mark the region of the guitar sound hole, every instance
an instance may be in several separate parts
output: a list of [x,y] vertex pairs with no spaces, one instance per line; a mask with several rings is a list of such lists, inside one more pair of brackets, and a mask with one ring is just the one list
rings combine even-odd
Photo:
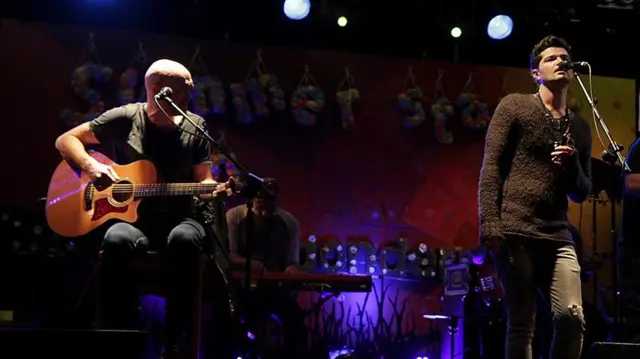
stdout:
[[134,194],[134,187],[132,183],[128,181],[121,181],[116,183],[112,186],[112,190],[111,195],[113,201],[117,203],[121,203],[126,202],[132,198]]

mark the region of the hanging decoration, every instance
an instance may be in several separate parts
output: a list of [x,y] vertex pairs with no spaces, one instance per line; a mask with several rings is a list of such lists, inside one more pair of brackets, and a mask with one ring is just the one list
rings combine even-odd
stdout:
[[442,83],[444,74],[444,70],[440,69],[435,82],[435,97],[436,101],[431,106],[430,110],[431,114],[434,119],[434,133],[437,142],[444,145],[453,144],[453,134],[447,130],[447,123],[455,114],[455,109],[448,97],[446,95]]
[[[141,102],[146,101],[146,92],[143,79],[142,82],[140,72],[138,69],[141,65],[145,65],[148,61],[148,57],[144,49],[144,45],[140,40],[138,43],[138,52],[132,59],[130,64],[125,70],[120,77],[120,82],[117,94],[117,100],[120,105],[123,105],[136,102]],[[137,96],[136,94],[139,88],[139,92]]]
[[397,104],[399,109],[404,116],[404,126],[407,128],[414,128],[424,122],[425,118],[425,112],[421,102],[424,93],[418,85],[411,65],[408,65],[408,73],[402,90],[397,97]]
[[352,128],[354,124],[353,103],[360,99],[360,95],[358,89],[355,88],[354,80],[348,68],[345,66],[345,76],[341,83],[339,84],[336,95],[336,100],[339,106],[343,130]]
[[75,95],[84,100],[89,106],[88,112],[83,113],[68,109],[63,110],[60,116],[60,120],[65,128],[71,128],[81,123],[87,122],[93,119],[105,110],[105,105],[100,95],[96,90],[92,88],[92,84],[102,84],[107,83],[113,74],[113,70],[106,66],[102,65],[93,33],[89,33],[79,60],[80,66],[76,67],[73,72],[71,78],[71,84]]
[[463,88],[461,93],[458,98],[458,106],[462,113],[461,116],[463,124],[467,127],[474,130],[482,130],[486,128],[491,118],[489,109],[486,103],[479,101],[474,87],[473,78],[473,74],[469,73],[468,79]]
[[255,111],[256,117],[267,117],[270,113],[269,109],[267,105],[267,99],[266,95],[263,91],[262,86],[258,82],[256,78],[250,78],[245,81],[245,89],[247,92],[248,97],[253,105]]
[[262,61],[261,50],[258,48],[256,58],[245,78],[244,82],[245,90],[247,91],[247,95],[251,102],[255,111],[256,116],[261,117],[267,117],[270,112],[267,103],[267,97],[259,80],[262,74],[267,72],[266,67]]
[[251,112],[251,109],[247,101],[246,93],[245,88],[243,83],[232,83],[230,86],[232,98],[232,102],[235,108],[236,112],[236,122],[239,124],[250,124],[253,120],[253,116]]
[[325,102],[325,96],[323,92],[320,88],[317,82],[310,73],[308,66],[305,64],[304,73],[297,87],[294,91],[291,98],[291,106],[294,119],[299,125],[306,126],[314,126],[317,121],[316,114],[320,112],[324,108]]
[[263,60],[261,49],[257,49],[256,60],[255,60],[245,79],[245,86],[255,110],[257,117],[267,117],[270,112],[268,104],[276,111],[282,111],[286,109],[284,97],[284,92],[280,86],[277,77],[268,71],[267,67]]
[[[210,82],[206,82],[208,85],[208,97],[212,107],[212,112],[215,114],[224,114],[227,112],[226,95],[223,84],[217,77],[212,77]],[[202,79],[199,81],[205,82]]]
[[191,91],[192,104],[193,112],[204,117],[212,113],[217,114],[222,114],[226,112],[226,97],[223,85],[219,80],[209,74],[208,70],[200,52],[200,46],[196,45],[195,51],[189,63],[188,67],[193,76],[194,86]]
[[282,88],[279,84],[277,77],[273,74],[264,74],[260,76],[260,81],[263,87],[265,87],[268,89],[270,101],[271,106],[277,111],[282,111],[286,110],[286,105],[285,96],[284,92]]

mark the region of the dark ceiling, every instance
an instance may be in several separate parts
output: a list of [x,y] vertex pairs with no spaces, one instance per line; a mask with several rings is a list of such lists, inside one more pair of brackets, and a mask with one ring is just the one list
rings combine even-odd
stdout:
[[[283,15],[282,0],[24,0],[2,9],[8,16],[40,21],[76,23],[100,26],[134,28],[206,39],[222,39],[228,36],[231,41],[246,42],[264,45],[279,45],[340,50],[410,57],[423,57],[453,61],[455,46],[460,62],[492,65],[527,66],[528,52],[536,41],[548,34],[555,34],[566,38],[573,46],[575,59],[592,63],[596,75],[636,77],[638,64],[633,53],[640,37],[638,10],[601,9],[595,0],[540,0],[536,2],[491,0],[312,0],[311,14],[302,21],[290,21]],[[485,32],[488,19],[499,13],[509,14],[514,20],[514,32],[509,38],[499,41],[489,39]],[[462,27],[463,36],[454,40],[449,33],[453,26]],[[349,23],[345,28],[338,27],[335,20],[341,15],[347,16]]]

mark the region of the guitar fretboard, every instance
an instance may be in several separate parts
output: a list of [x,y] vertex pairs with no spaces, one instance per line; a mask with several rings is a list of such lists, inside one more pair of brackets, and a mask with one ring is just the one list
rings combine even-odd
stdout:
[[200,183],[169,183],[147,184],[121,184],[114,184],[112,190],[115,193],[134,193],[135,197],[139,198],[165,196],[181,196],[213,193],[218,185],[217,183],[208,183],[204,184]]

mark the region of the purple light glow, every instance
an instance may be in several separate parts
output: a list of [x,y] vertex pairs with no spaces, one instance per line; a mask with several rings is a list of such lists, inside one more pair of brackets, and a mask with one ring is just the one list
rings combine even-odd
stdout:
[[328,353],[329,359],[335,359],[343,355],[348,355],[353,353],[355,351],[352,349],[342,348],[344,349],[335,350],[331,351]]

